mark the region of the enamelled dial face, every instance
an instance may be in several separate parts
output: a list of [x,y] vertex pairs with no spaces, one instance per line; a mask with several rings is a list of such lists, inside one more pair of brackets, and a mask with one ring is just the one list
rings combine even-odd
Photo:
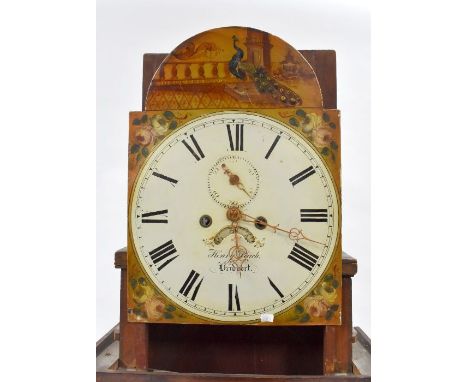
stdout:
[[209,115],[190,122],[169,136],[151,152],[137,179],[130,206],[130,227],[137,256],[149,277],[163,294],[185,310],[207,319],[228,322],[246,322],[259,320],[261,314],[281,312],[302,298],[317,282],[326,269],[333,254],[339,230],[339,208],[336,190],[328,170],[317,151],[295,131],[276,120],[252,113],[224,112]]

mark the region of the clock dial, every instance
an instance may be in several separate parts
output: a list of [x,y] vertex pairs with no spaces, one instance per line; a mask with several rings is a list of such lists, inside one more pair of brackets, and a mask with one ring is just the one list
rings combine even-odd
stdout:
[[264,313],[280,313],[303,297],[315,286],[331,260],[339,232],[339,208],[336,189],[328,170],[317,151],[295,131],[279,122],[254,113],[232,112],[221,112],[191,121],[166,138],[149,155],[136,180],[130,207],[130,228],[136,254],[148,276],[162,293],[181,307],[194,314],[216,321],[255,321]]

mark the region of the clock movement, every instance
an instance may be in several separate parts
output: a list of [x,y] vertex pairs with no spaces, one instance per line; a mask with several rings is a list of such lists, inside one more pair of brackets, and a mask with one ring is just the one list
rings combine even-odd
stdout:
[[142,109],[129,114],[128,189],[128,227],[127,248],[117,251],[115,263],[121,270],[121,306],[119,330],[119,359],[114,373],[102,374],[104,378],[168,378],[172,380],[203,380],[211,378],[241,380],[246,376],[328,375],[353,372],[352,355],[351,278],[357,271],[356,261],[341,254],[340,113],[336,108],[336,78],[335,55],[333,51],[298,51],[281,39],[266,32],[244,27],[227,27],[205,31],[184,41],[169,54],[148,54],[144,55]]

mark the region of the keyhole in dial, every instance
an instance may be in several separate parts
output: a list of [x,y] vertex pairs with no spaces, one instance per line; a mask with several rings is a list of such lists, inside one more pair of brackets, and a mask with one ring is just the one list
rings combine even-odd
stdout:
[[208,215],[202,215],[199,220],[200,225],[205,228],[211,226],[212,222],[212,218]]

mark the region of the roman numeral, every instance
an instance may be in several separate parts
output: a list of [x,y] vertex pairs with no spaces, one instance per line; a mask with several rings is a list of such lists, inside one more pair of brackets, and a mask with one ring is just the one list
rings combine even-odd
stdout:
[[195,150],[190,146],[191,145],[184,140],[186,139],[182,140],[182,142],[189,151],[195,158],[198,161],[205,157],[203,152],[200,147],[193,135],[190,135],[192,142],[196,149],[198,153],[198,155],[195,151]]
[[296,243],[293,248],[288,258],[306,269],[311,271],[317,262],[319,257],[305,248],[300,245]]
[[267,153],[265,157],[265,159],[269,159],[270,156],[275,147],[280,139],[280,135],[278,135],[273,142]]
[[156,248],[149,252],[149,254],[154,265],[157,266],[158,271],[162,270],[165,267],[176,258],[179,256],[177,255],[170,258],[169,257],[177,252],[177,251],[171,239],[169,241]]
[[230,145],[231,151],[243,151],[243,135],[244,125],[242,124],[236,124],[235,143],[233,140],[233,136],[232,136],[230,124],[227,124],[227,131]]
[[[235,293],[234,290],[234,285],[232,284],[228,284],[228,290],[229,294],[228,299],[228,309],[229,311],[233,311],[233,299],[234,299],[236,307],[236,310],[239,311],[241,310],[240,306],[240,302],[238,292],[237,286],[235,286]],[[234,296],[233,294],[234,291]]]
[[[196,282],[200,275],[200,274],[193,270],[192,270],[179,291],[179,293],[183,294],[186,298]],[[196,286],[190,298],[191,300],[195,300],[196,297],[201,284],[203,281],[203,277]]]
[[328,213],[327,209],[302,209],[300,210],[301,222],[327,222],[327,219]]
[[166,209],[164,210],[159,211],[144,213],[142,215],[142,223],[168,223],[168,220],[166,219],[146,219],[153,216],[162,215],[164,215],[168,213],[168,210]]
[[270,284],[271,286],[282,299],[284,296],[283,294],[279,289],[268,276],[269,285]]
[[173,185],[177,184],[178,182],[178,180],[176,180],[168,176],[161,174],[157,172],[153,172],[153,175],[161,179],[165,180],[169,182]]
[[300,182],[304,180],[315,173],[313,166],[311,166],[297,174],[289,179],[290,183],[291,181],[292,186],[294,186]]

